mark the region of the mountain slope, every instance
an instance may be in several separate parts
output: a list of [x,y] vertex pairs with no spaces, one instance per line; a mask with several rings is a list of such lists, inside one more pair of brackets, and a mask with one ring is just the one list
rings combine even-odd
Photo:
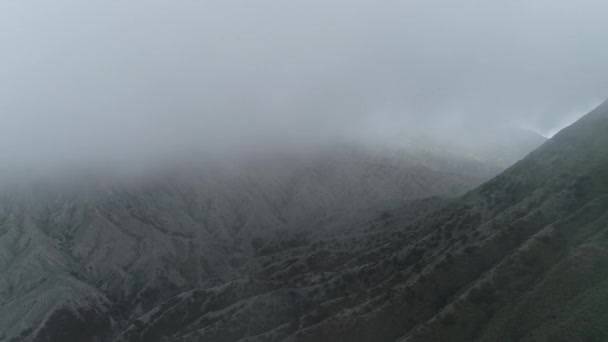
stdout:
[[202,341],[412,341],[579,340],[600,341],[608,338],[606,299],[608,295],[608,136],[608,104],[604,104],[558,135],[502,174],[459,199],[450,201],[432,200],[413,202],[392,208],[357,226],[327,233],[285,237],[257,249],[254,265],[248,265],[249,280],[180,294],[134,321],[116,341]]
[[[84,176],[17,183],[4,188],[0,201],[0,340],[82,341],[94,337],[107,340],[128,327],[164,301],[176,295],[183,296],[196,288],[208,288],[211,293],[223,293],[231,288],[227,283],[242,284],[242,279],[270,271],[254,255],[271,255],[282,249],[291,254],[292,248],[324,236],[340,235],[347,229],[357,230],[378,218],[377,207],[395,211],[404,200],[437,195],[450,196],[460,194],[483,181],[500,167],[485,159],[454,152],[449,158],[435,149],[422,153],[418,148],[382,150],[343,146],[317,154],[278,156],[252,161],[234,168],[199,166],[178,167],[150,175],[143,180]],[[407,206],[403,221],[444,203],[440,199]],[[277,285],[277,281],[269,279],[251,285],[257,289]],[[287,278],[291,272],[286,269],[282,278]]]

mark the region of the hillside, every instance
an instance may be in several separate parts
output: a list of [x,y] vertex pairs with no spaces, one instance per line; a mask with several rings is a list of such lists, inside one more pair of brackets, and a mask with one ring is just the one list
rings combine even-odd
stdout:
[[570,127],[565,129],[540,148],[497,177],[456,200],[427,200],[410,202],[381,213],[373,220],[333,233],[292,236],[266,243],[257,248],[255,262],[244,266],[250,275],[240,280],[182,293],[138,318],[116,341],[435,341],[505,340],[600,341],[607,339],[608,257],[608,130],[608,104],[604,104]]
[[[59,179],[48,177],[33,181],[23,180],[4,186],[0,200],[0,340],[20,340],[81,341],[90,336],[109,338],[130,325],[132,321],[171,297],[198,288],[210,288],[253,276],[250,272],[264,272],[265,264],[255,257],[256,253],[272,254],[274,250],[302,244],[299,238],[313,235],[316,239],[375,221],[379,210],[391,210],[408,200],[432,196],[456,196],[479,184],[501,169],[500,164],[463,152],[452,152],[449,157],[439,148],[421,150],[417,147],[391,149],[363,148],[359,146],[335,146],[318,153],[275,155],[247,161],[237,166],[182,164],[155,171],[142,178],[116,178],[105,176],[80,174]],[[510,157],[511,151],[506,149],[500,153]]]

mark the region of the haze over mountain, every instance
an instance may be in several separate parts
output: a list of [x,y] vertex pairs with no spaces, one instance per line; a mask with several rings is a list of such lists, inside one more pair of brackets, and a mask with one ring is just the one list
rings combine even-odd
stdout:
[[[608,335],[605,324],[606,268],[607,255],[606,232],[608,156],[607,152],[608,104],[603,105],[495,178],[460,198],[397,201],[364,209],[351,199],[352,210],[341,216],[343,199],[332,203],[331,196],[341,193],[330,186],[336,179],[322,172],[327,160],[293,178],[305,185],[285,187],[270,166],[262,169],[272,182],[232,183],[237,196],[231,197],[230,183],[211,184],[200,178],[179,177],[129,188],[108,186],[71,192],[38,187],[5,196],[2,201],[2,275],[0,279],[2,337],[13,340],[68,341],[98,340],[135,341],[286,341],[457,340],[496,340],[497,336],[533,340],[555,338],[600,340]],[[285,229],[286,222],[306,223],[311,226]],[[315,201],[321,201],[327,212],[320,216]],[[287,198],[281,197],[281,189],[297,190]],[[393,187],[413,181],[406,177],[403,183],[391,177]],[[429,174],[413,173],[415,184]],[[257,175],[251,167],[244,181]],[[347,189],[366,189],[352,184]],[[338,168],[341,177],[350,173]],[[397,173],[408,175],[407,167]],[[262,184],[271,188],[255,189]]]
[[460,1],[426,0],[375,2],[363,0],[263,1],[147,1],[145,5],[117,0],[62,0],[47,3],[5,2],[0,3],[0,41],[3,51],[0,61],[0,172],[7,168],[31,169],[68,168],[96,163],[119,169],[129,164],[162,163],[179,153],[188,154],[192,150],[220,159],[280,148],[312,148],[346,140],[379,140],[422,133],[440,137],[464,138],[471,132],[509,126],[529,128],[548,136],[594,108],[608,92],[608,73],[606,69],[608,32],[604,27],[608,4],[598,0],[567,0],[513,1],[497,4],[479,0]]
[[335,0],[177,1],[59,0],[50,2],[0,1],[0,342],[297,341],[602,341],[608,339],[607,280],[608,103],[598,106],[608,93],[608,2],[597,0],[482,1],[416,0],[401,1]]
[[575,340],[602,341],[608,337],[608,305],[608,155],[608,106],[607,102],[500,175],[457,200],[450,201],[434,200],[414,201],[385,212],[372,220],[330,231],[291,236],[257,245],[255,261],[244,266],[251,276],[244,279],[180,294],[141,316],[116,341],[202,341],[418,341]]
[[116,176],[73,172],[71,177],[64,179],[53,177],[28,179],[5,187],[0,198],[0,271],[0,330],[7,339],[77,341],[95,336],[107,339],[128,328],[130,322],[173,295],[198,288],[252,276],[241,269],[254,261],[254,250],[283,235],[308,234],[325,234],[333,230],[342,230],[374,218],[381,208],[391,208],[409,199],[459,195],[488,179],[519,158],[542,143],[544,139],[532,132],[509,131],[509,137],[519,136],[522,140],[505,146],[497,134],[495,146],[456,148],[426,139],[397,148],[348,145],[334,145],[319,152],[272,154],[231,165],[202,163],[176,164],[153,173]]

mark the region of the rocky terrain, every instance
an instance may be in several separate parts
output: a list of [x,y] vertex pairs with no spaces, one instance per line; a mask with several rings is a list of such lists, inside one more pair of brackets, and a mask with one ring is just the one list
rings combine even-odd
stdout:
[[[417,144],[406,148],[377,150],[340,146],[315,155],[279,156],[233,168],[210,168],[199,166],[162,171],[140,180],[75,178],[59,181],[44,180],[5,187],[0,200],[0,341],[127,341],[346,340],[394,340],[398,338],[426,338],[454,301],[505,259],[505,255],[525,243],[538,227],[531,228],[516,241],[511,242],[507,227],[545,206],[572,205],[567,199],[553,198],[564,185],[585,175],[562,166],[553,190],[535,183],[552,179],[554,165],[535,165],[549,153],[562,153],[560,139],[576,128],[571,128],[507,172],[460,199],[453,199],[500,172],[505,167],[544,141],[533,134],[514,150],[497,144],[491,155],[470,149],[451,149],[439,144]],[[510,324],[506,318],[486,333],[498,333]],[[555,217],[547,214],[547,224],[555,221]]]

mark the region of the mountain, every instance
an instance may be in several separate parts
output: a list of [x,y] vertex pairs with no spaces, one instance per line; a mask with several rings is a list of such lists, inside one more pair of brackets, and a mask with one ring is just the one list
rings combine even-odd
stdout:
[[[292,336],[294,331],[304,331],[305,324],[288,322],[290,334],[282,333],[281,320],[304,316],[310,303],[346,307],[338,301],[351,291],[341,286],[323,296],[307,294],[316,288],[311,281],[342,285],[331,280],[363,265],[363,261],[386,257],[385,253],[397,243],[413,243],[426,230],[405,228],[439,208],[451,207],[454,200],[434,198],[410,201],[433,196],[450,197],[461,194],[488,179],[505,167],[496,160],[512,160],[523,157],[508,146],[497,146],[491,158],[471,148],[453,148],[442,143],[426,142],[391,148],[373,148],[349,145],[326,148],[323,152],[272,156],[250,160],[236,166],[178,165],[149,174],[141,179],[105,177],[94,175],[18,182],[4,187],[0,202],[0,341],[55,341],[160,340],[169,333],[194,340],[234,340],[279,330],[278,336]],[[531,151],[543,139],[532,139],[512,146],[528,146]],[[186,337],[208,325],[210,335]],[[266,323],[240,321],[253,315]],[[270,304],[269,313],[260,312]]]
[[608,104],[605,103],[497,177],[457,199],[431,199],[410,201],[378,213],[375,218],[335,230],[284,237],[259,245],[254,260],[243,266],[245,277],[218,285],[180,293],[139,317],[115,341],[490,341],[605,341],[608,337],[608,172]]

